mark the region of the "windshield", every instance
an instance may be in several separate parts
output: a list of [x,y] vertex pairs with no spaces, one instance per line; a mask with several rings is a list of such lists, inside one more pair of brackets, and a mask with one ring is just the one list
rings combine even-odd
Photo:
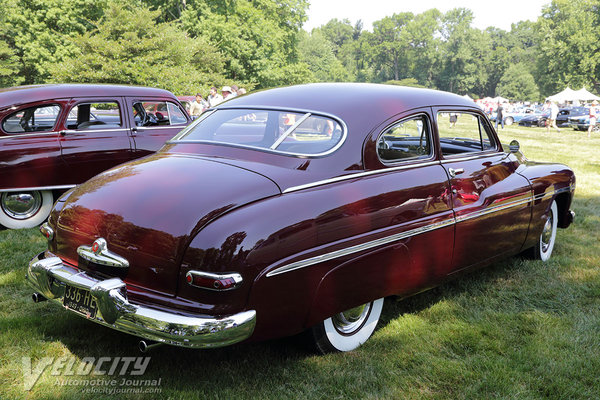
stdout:
[[176,136],[173,140],[188,142],[206,142],[256,148],[298,155],[322,155],[336,149],[341,143],[345,135],[344,129],[339,122],[330,117],[304,112],[273,110],[220,109],[201,116],[200,121]]

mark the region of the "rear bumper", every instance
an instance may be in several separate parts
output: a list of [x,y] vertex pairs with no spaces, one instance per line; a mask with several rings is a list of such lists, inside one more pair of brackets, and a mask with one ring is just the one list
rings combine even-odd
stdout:
[[[147,339],[178,346],[196,348],[210,348],[226,346],[243,341],[252,335],[256,322],[256,312],[251,310],[220,318],[184,316],[176,312],[164,311],[130,303],[127,298],[126,284],[119,278],[99,280],[73,267],[63,264],[61,259],[49,253],[41,253],[29,262],[27,281],[37,293],[62,305],[66,285],[89,291],[96,302],[98,311],[93,321],[120,331]],[[83,315],[73,310],[68,310]]]

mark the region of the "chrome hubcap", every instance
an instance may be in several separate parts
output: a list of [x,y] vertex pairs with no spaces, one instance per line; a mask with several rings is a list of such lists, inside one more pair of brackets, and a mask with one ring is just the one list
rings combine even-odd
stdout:
[[19,220],[24,220],[30,218],[38,212],[42,203],[41,192],[35,191],[33,192],[26,192],[22,193],[16,192],[3,192],[0,198],[0,205],[5,214],[6,214],[12,218]]
[[552,213],[551,212],[544,226],[541,238],[541,241],[542,251],[545,252],[547,251],[550,245],[552,235],[553,217]]
[[362,327],[368,316],[372,307],[372,303],[368,303],[348,310],[338,314],[332,317],[333,324],[336,330],[343,334],[351,334]]

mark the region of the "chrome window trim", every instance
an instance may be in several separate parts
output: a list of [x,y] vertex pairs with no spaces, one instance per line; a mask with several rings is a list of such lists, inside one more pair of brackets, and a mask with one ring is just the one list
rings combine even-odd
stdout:
[[131,129],[127,128],[113,128],[109,129],[81,129],[65,130],[65,134],[73,133],[94,132],[115,132],[128,131]]
[[16,188],[0,189],[0,193],[3,192],[10,192],[31,191],[56,190],[59,190],[70,189],[75,187],[78,186],[74,184],[72,185],[66,185],[48,186],[32,187],[20,188]]
[[449,226],[480,216],[501,211],[528,203],[564,192],[572,190],[572,186],[570,185],[564,188],[529,197],[525,199],[513,201],[509,203],[492,207],[488,209],[475,212],[443,221],[431,224],[418,228],[381,238],[327,253],[317,256],[310,257],[302,260],[290,263],[274,269],[266,274],[266,277],[270,277],[304,268],[313,265],[383,245]]
[[453,156],[445,156],[441,161],[442,164],[461,161],[468,161],[483,158],[501,155],[505,155],[506,153],[494,150],[493,152],[489,151],[483,152],[478,152],[477,155],[469,156],[464,156],[461,154]]
[[310,188],[329,184],[357,178],[402,170],[433,165],[439,165],[440,162],[436,160],[414,163],[413,159],[413,163],[375,170],[371,171],[367,171],[345,175],[309,183],[288,188],[283,191],[283,194]]
[[34,132],[19,134],[11,135],[13,134],[7,134],[4,136],[0,136],[0,140],[4,139],[19,138],[23,137],[40,136],[42,135],[45,136],[57,135],[58,137],[58,132],[56,131],[52,131],[50,132]]
[[[199,118],[170,140],[167,141],[166,144],[185,144],[189,143],[227,145],[232,147],[255,150],[264,151],[270,153],[303,158],[314,158],[326,156],[331,154],[340,148],[346,141],[348,134],[347,126],[343,120],[336,116],[331,114],[313,110],[299,109],[290,109],[268,106],[225,106],[207,110]],[[298,153],[275,150],[268,148],[252,146],[223,142],[203,140],[190,140],[180,139],[204,119],[218,110],[245,110],[268,111],[277,111],[293,113],[305,114],[309,113],[314,116],[320,116],[332,119],[339,124],[342,129],[342,135],[337,144],[325,152],[312,154]],[[202,117],[206,114],[206,117]]]
[[[435,153],[433,137],[433,132],[432,125],[427,113],[423,112],[421,112],[402,118],[388,125],[379,133],[375,142],[377,156],[379,161],[386,166],[394,166],[399,164],[403,164],[409,162],[413,162],[416,160],[433,160],[435,157]],[[424,116],[428,124],[428,134],[430,141],[430,154],[426,155],[426,157],[415,157],[407,159],[396,161],[386,161],[382,160],[379,154],[378,147],[379,140],[381,139],[386,131],[395,125],[399,124],[405,121],[415,119],[422,116]]]

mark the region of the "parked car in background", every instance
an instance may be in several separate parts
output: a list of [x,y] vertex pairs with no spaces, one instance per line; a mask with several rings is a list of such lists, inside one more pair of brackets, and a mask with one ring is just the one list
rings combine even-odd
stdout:
[[[72,311],[102,325],[143,338],[139,347],[147,348],[147,340],[185,347],[208,348],[291,335],[307,330],[318,351],[350,351],[366,341],[376,328],[386,296],[408,296],[499,259],[526,251],[542,261],[549,260],[555,244],[557,227],[568,228],[573,218],[570,206],[575,188],[575,175],[565,164],[529,162],[519,151],[516,141],[508,148],[501,144],[486,116],[474,102],[453,94],[431,90],[367,84],[313,84],[267,90],[232,99],[206,112],[155,154],[108,170],[61,196],[41,230],[48,239],[48,249],[31,260],[27,275],[37,301],[52,299]],[[370,99],[357,109],[356,98]]]
[[[576,130],[585,131],[589,130],[590,123],[590,119],[589,115],[584,115],[582,116],[578,116],[570,117],[569,120],[569,126]],[[596,127],[600,127],[600,122],[597,121],[596,126]]]
[[0,225],[9,228],[25,228],[38,225],[46,219],[56,197],[66,190],[115,165],[147,155],[157,150],[191,121],[187,114],[173,94],[165,90],[151,88],[109,85],[57,84],[15,87],[0,90]]
[[569,118],[573,117],[577,117],[589,115],[589,108],[585,107],[571,107],[567,108],[561,108],[557,117],[557,121],[556,122],[558,127],[569,127],[570,125]]
[[538,110],[523,117],[519,122],[519,126],[533,127],[532,126],[542,127],[546,126],[546,122],[550,115],[550,110]]
[[[505,125],[509,126],[515,123],[519,123],[521,119],[528,115],[533,113],[536,109],[529,107],[525,107],[523,108],[517,109],[513,111],[506,111],[503,113],[504,123]],[[495,123],[497,113],[493,112],[490,116],[490,120]]]

